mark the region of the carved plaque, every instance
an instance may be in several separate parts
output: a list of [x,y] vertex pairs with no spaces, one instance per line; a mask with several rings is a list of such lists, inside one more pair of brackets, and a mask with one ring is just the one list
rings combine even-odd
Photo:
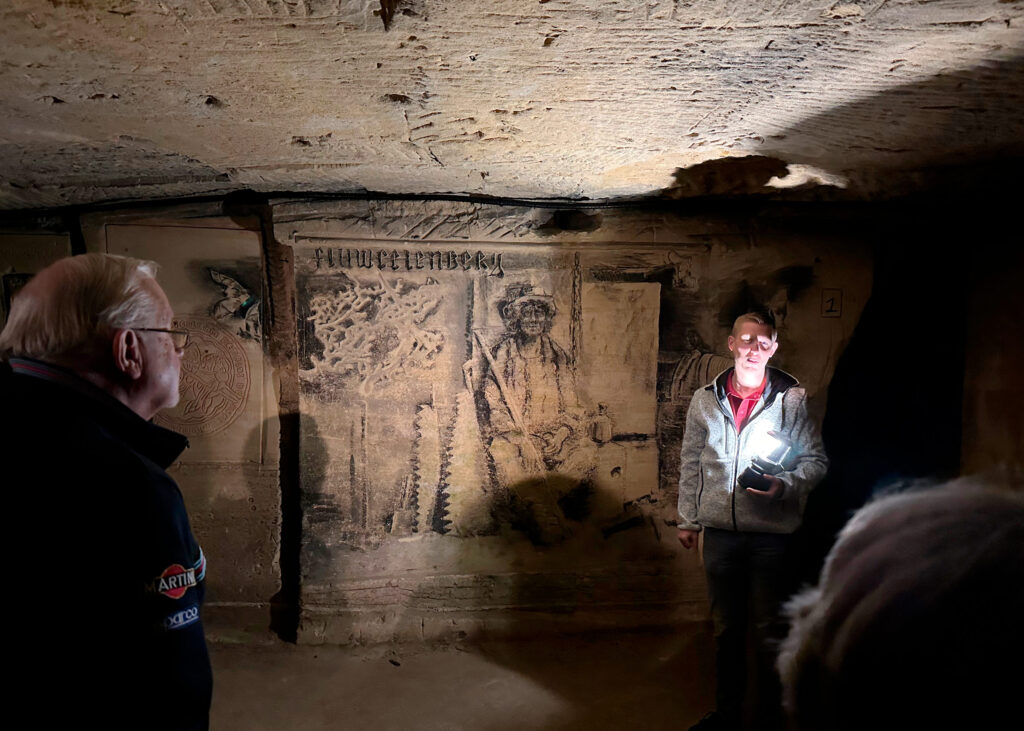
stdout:
[[182,364],[179,405],[175,408],[162,411],[154,420],[159,424],[189,436],[209,435],[222,431],[232,424],[244,410],[249,393],[251,376],[248,358],[236,336],[212,318],[196,316],[175,318],[175,327],[190,331],[190,341],[186,348]]

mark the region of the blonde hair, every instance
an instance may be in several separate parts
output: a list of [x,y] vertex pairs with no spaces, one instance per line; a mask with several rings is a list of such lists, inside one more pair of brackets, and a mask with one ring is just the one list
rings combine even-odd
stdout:
[[105,347],[104,340],[114,330],[152,325],[159,315],[159,304],[143,285],[146,279],[155,277],[158,266],[155,262],[113,255],[90,253],[61,260],[50,267],[60,267],[59,273],[49,273],[58,278],[54,286],[46,287],[34,278],[14,297],[6,326],[0,335],[0,357],[24,356],[49,361],[60,361],[73,357],[98,357]]
[[731,333],[734,337],[741,325],[745,323],[754,323],[769,328],[772,342],[776,342],[778,333],[773,320],[768,316],[762,313],[756,312],[748,312],[738,317],[734,322]]

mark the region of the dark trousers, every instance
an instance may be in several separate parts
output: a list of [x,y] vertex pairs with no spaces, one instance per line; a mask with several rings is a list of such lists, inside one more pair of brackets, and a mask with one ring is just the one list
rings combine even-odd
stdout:
[[742,721],[747,675],[747,630],[750,625],[754,632],[756,697],[755,724],[758,729],[782,728],[781,693],[775,663],[779,641],[785,636],[786,626],[780,615],[781,606],[790,595],[792,578],[790,547],[791,535],[732,531],[705,528],[704,557],[716,646],[716,700],[718,712],[737,725]]

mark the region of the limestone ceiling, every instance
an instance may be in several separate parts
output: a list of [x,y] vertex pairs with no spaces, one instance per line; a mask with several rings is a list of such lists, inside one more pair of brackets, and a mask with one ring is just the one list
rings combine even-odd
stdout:
[[[0,7],[0,207],[9,209],[160,197],[217,194],[229,191],[443,193],[524,198],[602,199],[672,190],[678,196],[761,191],[766,180],[834,186],[845,197],[877,197],[919,188],[934,170],[1024,155],[1024,2],[1017,0],[693,0],[124,0],[6,0]],[[751,155],[774,158],[759,166],[740,165],[718,174],[721,159]]]

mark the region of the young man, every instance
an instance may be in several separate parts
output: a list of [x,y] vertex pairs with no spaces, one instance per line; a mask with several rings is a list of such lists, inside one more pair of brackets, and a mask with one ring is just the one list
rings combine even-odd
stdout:
[[[741,728],[746,677],[746,632],[749,620],[754,626],[756,643],[757,725],[762,728],[780,728],[781,706],[774,666],[775,648],[772,642],[785,634],[779,611],[791,588],[790,536],[800,525],[807,495],[826,473],[827,461],[817,429],[808,418],[805,392],[788,373],[766,366],[778,347],[776,330],[766,316],[751,312],[737,318],[727,342],[735,364],[695,393],[688,411],[681,451],[679,494],[679,540],[687,550],[696,547],[699,533],[704,530],[704,558],[716,644],[716,709],[692,728],[704,731]],[[780,438],[792,448],[782,471],[754,487],[739,486],[740,476],[772,441],[769,436]]]
[[40,727],[68,728],[89,724],[111,729],[207,729],[213,678],[199,614],[204,591],[205,559],[192,534],[180,491],[165,470],[188,444],[185,438],[148,421],[161,409],[177,404],[180,367],[188,333],[173,329],[171,305],[155,279],[153,263],[107,255],[89,254],[60,260],[38,274],[17,294],[0,341],[0,380],[0,454],[8,528],[4,532],[8,558],[8,664],[17,671],[8,689],[13,704],[29,709]]

